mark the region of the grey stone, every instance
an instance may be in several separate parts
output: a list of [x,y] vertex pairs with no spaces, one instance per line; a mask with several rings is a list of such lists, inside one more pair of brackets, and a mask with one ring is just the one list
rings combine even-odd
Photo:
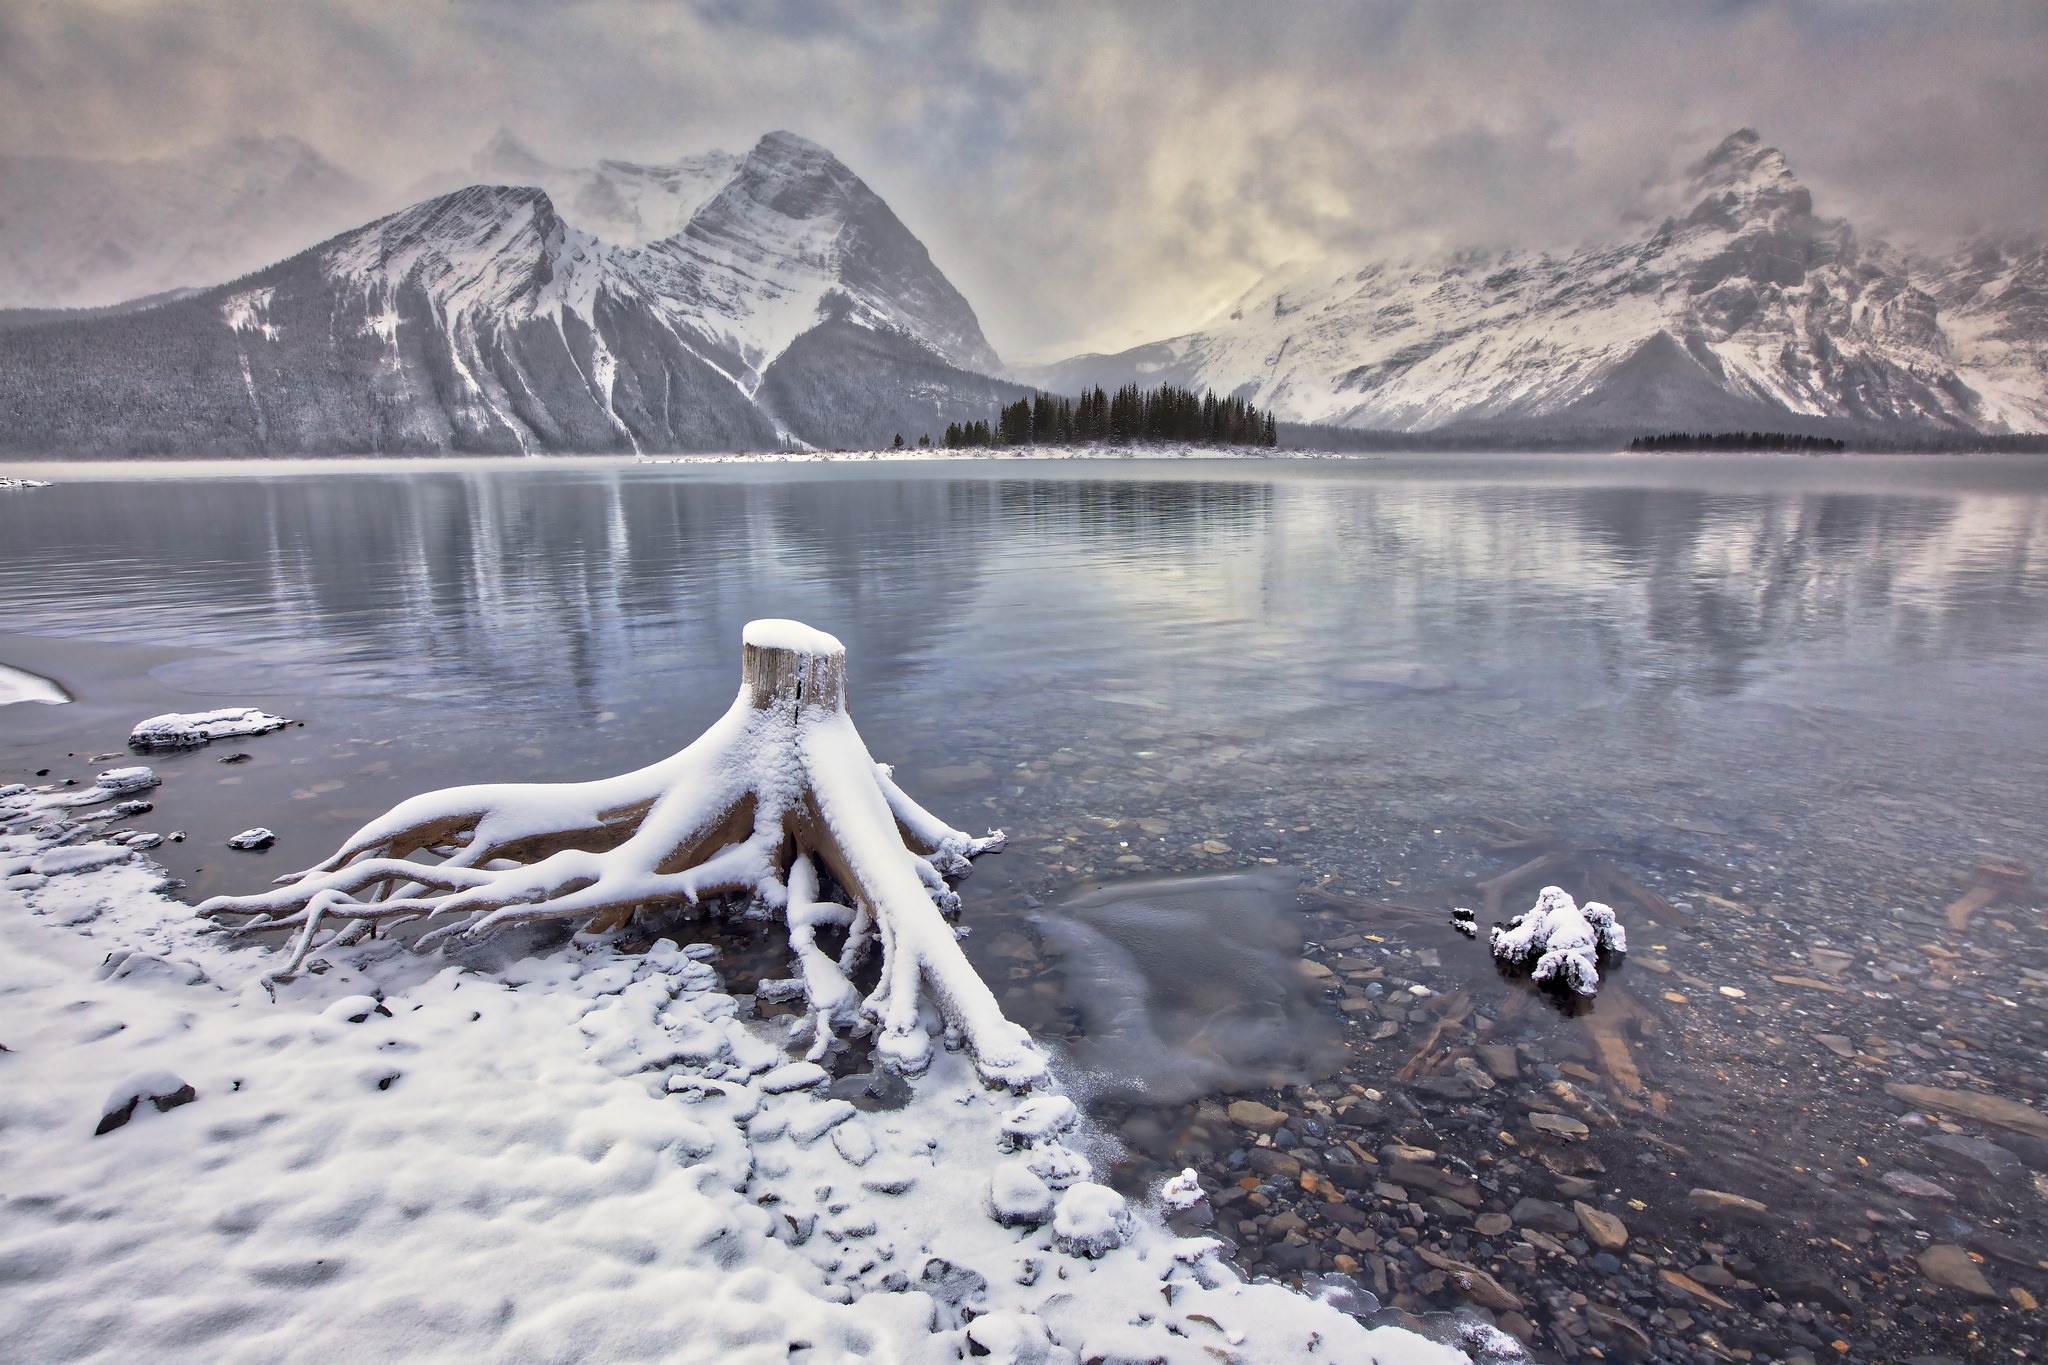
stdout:
[[2010,1149],[1987,1140],[1960,1135],[1938,1134],[1923,1140],[1923,1145],[1934,1160],[1948,1169],[1967,1176],[2001,1181],[2019,1179],[2025,1174],[2023,1163]]
[[1580,1230],[1579,1219],[1571,1210],[1561,1205],[1530,1197],[1524,1197],[1510,1211],[1510,1216],[1516,1225],[1527,1228],[1533,1228],[1562,1237],[1576,1235]]
[[1917,1259],[1923,1274],[1933,1282],[1959,1291],[1978,1299],[1994,1299],[1998,1296],[1968,1253],[1954,1244],[1936,1244],[1922,1251]]

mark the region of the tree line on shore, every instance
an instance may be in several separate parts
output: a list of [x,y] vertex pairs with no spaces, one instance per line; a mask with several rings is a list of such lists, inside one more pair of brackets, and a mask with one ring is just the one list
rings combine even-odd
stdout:
[[1241,398],[1223,398],[1167,384],[1150,391],[1131,383],[1110,394],[1099,386],[1072,399],[1042,393],[1002,407],[995,421],[950,422],[939,444],[947,448],[1044,445],[1057,446],[1159,442],[1272,447],[1279,443],[1276,418]]
[[1777,432],[1751,432],[1692,433],[1677,432],[1634,438],[1627,448],[1630,452],[1731,452],[1754,451],[1839,452],[1847,447],[1843,440],[1825,437]]

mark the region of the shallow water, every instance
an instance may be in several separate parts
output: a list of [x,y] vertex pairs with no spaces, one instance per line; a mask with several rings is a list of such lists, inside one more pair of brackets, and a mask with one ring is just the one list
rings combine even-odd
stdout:
[[[505,464],[391,471],[154,476],[66,466],[52,488],[0,492],[0,663],[58,681],[76,703],[0,707],[0,782],[90,779],[144,715],[248,703],[307,722],[285,732],[150,760],[166,780],[143,827],[191,835],[155,851],[195,896],[253,887],[322,855],[359,823],[413,792],[460,781],[599,776],[642,764],[687,742],[732,699],[741,623],[762,615],[804,618],[847,641],[855,717],[909,790],[959,825],[1003,825],[1013,843],[965,883],[971,952],[1015,1015],[1055,1038],[1090,1038],[1043,915],[1071,896],[1128,879],[1300,867],[1315,894],[1301,903],[1326,1015],[1349,1047],[1344,1071],[1308,1090],[1258,1092],[1316,1130],[1286,1129],[1310,1154],[1404,1137],[1512,1193],[1553,1199],[1581,1162],[1649,1260],[1602,1280],[1585,1255],[1484,1236],[1426,1200],[1352,1193],[1375,1239],[1403,1222],[1521,1286],[1548,1349],[1569,1354],[1574,1291],[1663,1314],[1637,1318],[1664,1351],[1745,1350],[1737,1338],[1845,1340],[1852,1360],[2025,1345],[2037,1328],[2008,1290],[2048,1297],[2048,1278],[2012,1247],[2041,1248],[2048,1162],[2022,1132],[1888,1096],[1886,1082],[2041,1101],[2048,1084],[2048,923],[2024,896],[1950,930],[1941,912],[1985,853],[2048,871],[2048,472],[2042,461],[1491,459],[840,467]],[[1473,884],[1546,854],[1555,861],[1499,898],[1500,914],[1523,910],[1546,879],[1617,904],[1635,949],[1590,1010],[1568,1011],[1506,976],[1447,924],[1450,904],[1485,905]],[[1219,1216],[1252,1265],[1274,1273],[1380,1260],[1388,1290],[1439,1306],[1459,1296],[1313,1211],[1301,1248],[1266,1234],[1297,1191],[1269,1175]],[[1191,1159],[1237,1179],[1251,1142],[1209,1101],[1124,1096],[1099,1106],[1124,1135],[1129,1182]],[[2005,1304],[1969,1306],[1919,1275],[1914,1257],[1945,1241],[1978,1251]],[[1699,1221],[1693,1186],[1758,1197],[1792,1221],[1770,1230]],[[1658,1289],[1660,1273],[1737,1262],[1731,1312]],[[1998,1141],[2018,1169],[1974,1175],[1925,1140],[1942,1134]],[[1561,1144],[1530,1130],[1532,1112],[1582,1116],[1591,1137]],[[1516,1080],[1476,1085],[1480,1048],[1514,1047]],[[281,836],[268,854],[228,853],[226,836],[261,823]],[[1791,1264],[1833,1285],[1799,1300],[1765,1273]],[[1154,963],[1163,999],[1203,969]],[[1939,1183],[1946,1197],[1902,1194],[1900,1172]],[[1805,1321],[1745,1306],[1765,1290]]]

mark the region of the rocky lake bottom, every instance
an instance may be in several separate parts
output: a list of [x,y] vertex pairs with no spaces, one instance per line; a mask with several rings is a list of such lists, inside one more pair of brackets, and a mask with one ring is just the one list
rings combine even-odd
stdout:
[[[157,760],[166,784],[134,828],[190,835],[150,850],[198,899],[308,864],[391,803],[449,782],[616,773],[679,747],[730,699],[740,619],[798,614],[847,638],[861,730],[908,791],[954,824],[1011,836],[962,886],[968,952],[1010,1015],[1052,1045],[1099,1129],[1097,1159],[1129,1193],[1192,1166],[1210,1197],[1180,1221],[1227,1240],[1245,1272],[1326,1289],[1336,1275],[1398,1310],[1480,1314],[1548,1360],[1967,1362],[2033,1358],[2048,1335],[2048,926],[2035,880],[2048,872],[2047,499],[2033,489],[1874,485],[1851,470],[1820,489],[1643,473],[1639,465],[1412,484],[1370,475],[1096,480],[992,476],[834,481],[776,489],[567,475],[406,486],[501,540],[454,551],[359,487],[227,484],[171,522],[270,525],[266,542],[180,560],[162,504],[42,503],[102,538],[55,567],[15,559],[0,582],[22,606],[0,661],[60,681],[77,702],[0,711],[0,783],[88,781],[147,713],[258,704],[306,725]],[[1551,885],[1613,905],[1630,938],[1591,1001],[1569,1001],[1493,964],[1484,935]],[[728,991],[788,972],[778,927],[660,914],[633,930],[714,940]],[[746,591],[707,588],[761,543],[811,545]],[[258,822],[279,834],[268,853],[227,853],[225,837]],[[701,561],[671,561],[722,517],[740,527]],[[843,1077],[867,1067],[858,1045],[829,1059]],[[1452,926],[1452,906],[1477,911],[1477,942]],[[522,545],[563,546],[544,570]]]

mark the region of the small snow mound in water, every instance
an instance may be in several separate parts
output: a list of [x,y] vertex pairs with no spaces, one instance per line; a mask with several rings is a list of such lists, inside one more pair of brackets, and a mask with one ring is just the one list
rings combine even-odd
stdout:
[[283,728],[292,722],[254,708],[229,708],[203,713],[168,713],[143,720],[134,727],[127,742],[139,751],[170,750],[199,747],[219,738],[259,735]]
[[1053,1222],[1056,1245],[1064,1254],[1098,1258],[1123,1245],[1131,1229],[1131,1216],[1124,1197],[1105,1185],[1082,1181],[1070,1187],[1060,1198]]
[[1185,1168],[1179,1175],[1165,1182],[1160,1191],[1160,1200],[1164,1206],[1179,1211],[1187,1210],[1200,1203],[1205,1196],[1194,1168]]
[[265,827],[256,827],[231,837],[227,842],[227,846],[232,849],[246,851],[267,848],[276,841],[274,832]]
[[1544,887],[1534,908],[1491,931],[1490,942],[1495,957],[1503,962],[1518,965],[1536,959],[1532,979],[1541,983],[1557,979],[1579,994],[1594,995],[1600,982],[1595,953],[1602,950],[1617,954],[1626,953],[1625,931],[1609,907],[1593,901],[1580,908],[1561,887]]
[[74,700],[68,692],[54,680],[0,663],[0,706],[18,703],[65,704]]
[[97,776],[95,786],[107,792],[125,794],[149,789],[159,785],[159,779],[151,768],[144,766],[132,766],[104,771]]

